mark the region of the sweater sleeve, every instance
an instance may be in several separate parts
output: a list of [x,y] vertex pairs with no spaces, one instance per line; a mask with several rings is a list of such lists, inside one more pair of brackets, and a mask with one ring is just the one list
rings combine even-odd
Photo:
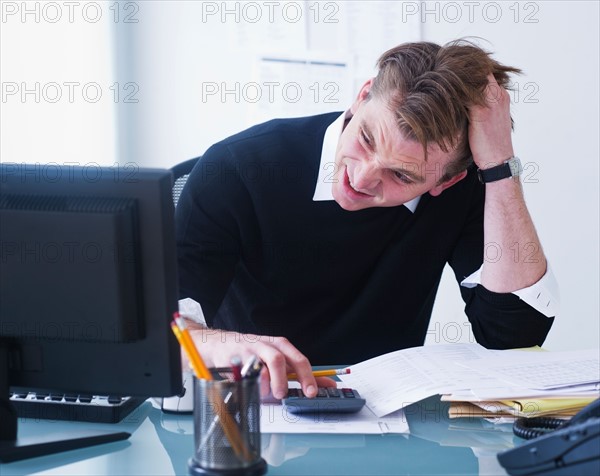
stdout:
[[238,213],[244,213],[245,203],[249,202],[246,191],[232,162],[228,148],[223,145],[215,145],[208,149],[191,172],[180,197],[176,211],[176,232],[180,299],[191,298],[201,304],[207,322],[210,326],[232,281],[241,252],[241,244],[238,217]]
[[470,206],[462,232],[453,250],[449,263],[455,274],[465,306],[465,311],[471,324],[473,333],[478,343],[488,348],[503,349],[535,346],[543,343],[554,321],[554,317],[547,317],[535,309],[513,293],[498,293],[490,291],[480,284],[473,287],[460,286],[463,280],[481,267],[485,251],[483,240],[483,220],[485,193],[484,187],[472,179]]

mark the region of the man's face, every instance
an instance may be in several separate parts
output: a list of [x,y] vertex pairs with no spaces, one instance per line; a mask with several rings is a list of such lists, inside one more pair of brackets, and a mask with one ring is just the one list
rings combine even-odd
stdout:
[[382,100],[376,97],[366,100],[365,87],[368,93],[370,82],[366,83],[351,109],[353,116],[341,134],[336,151],[336,171],[332,190],[334,199],[344,209],[352,211],[373,207],[391,207],[403,204],[427,192],[435,196],[465,176],[465,172],[442,184],[438,184],[445,167],[452,159],[452,154],[441,151],[437,145],[428,147],[427,163],[421,143],[405,139],[396,126],[394,116]]

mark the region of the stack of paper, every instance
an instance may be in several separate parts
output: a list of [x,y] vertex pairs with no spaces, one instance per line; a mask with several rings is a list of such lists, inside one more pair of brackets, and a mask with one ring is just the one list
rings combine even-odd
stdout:
[[[544,416],[556,418],[570,418],[585,406],[595,400],[595,398],[558,399],[554,401],[551,399],[529,398],[523,398],[516,400],[485,401],[477,402],[453,401],[452,397],[442,396],[442,400],[451,402],[449,410],[449,418],[455,418],[476,417],[498,419],[498,418],[507,419],[518,417],[534,417]],[[535,408],[535,410],[529,411],[527,410]]]
[[504,351],[488,350],[476,344],[451,344],[419,347],[389,353],[352,366],[351,374],[340,376],[344,384],[357,389],[366,400],[369,407],[377,416],[382,416],[433,395],[442,394],[444,400],[462,403],[451,407],[451,416],[486,416],[490,415],[537,416],[544,415],[569,416],[600,396],[600,351],[536,352],[517,350]]
[[510,351],[486,359],[485,363],[475,362],[465,364],[471,369],[492,377],[498,381],[499,386],[481,385],[477,385],[467,390],[455,391],[443,396],[442,399],[453,403],[450,410],[450,417],[468,416],[470,412],[482,416],[502,416],[506,415],[524,417],[540,416],[569,417],[599,397],[600,367],[598,350],[567,352],[536,352]]

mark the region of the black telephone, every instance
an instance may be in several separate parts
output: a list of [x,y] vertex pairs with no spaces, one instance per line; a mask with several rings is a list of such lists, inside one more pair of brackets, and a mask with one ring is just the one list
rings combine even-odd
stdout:
[[516,435],[526,438],[535,438],[530,441],[513,449],[498,454],[498,460],[510,475],[517,476],[537,475],[542,476],[596,476],[600,475],[600,398],[584,408],[572,418],[567,421],[546,418],[520,419],[516,421],[513,428]]

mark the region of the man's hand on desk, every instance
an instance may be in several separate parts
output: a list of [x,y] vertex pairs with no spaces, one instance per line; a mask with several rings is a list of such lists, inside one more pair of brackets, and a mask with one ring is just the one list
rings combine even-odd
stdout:
[[[245,363],[253,354],[262,360],[265,365],[261,377],[261,395],[265,396],[271,392],[274,397],[278,399],[284,398],[287,394],[288,384],[287,373],[296,373],[305,395],[313,397],[317,394],[317,387],[336,387],[335,381],[326,377],[315,378],[312,374],[311,364],[305,356],[284,337],[262,336],[206,328],[187,320],[190,333],[207,366],[212,367],[222,367],[229,366],[233,357],[239,357]],[[184,367],[189,366],[186,357],[182,355]]]

